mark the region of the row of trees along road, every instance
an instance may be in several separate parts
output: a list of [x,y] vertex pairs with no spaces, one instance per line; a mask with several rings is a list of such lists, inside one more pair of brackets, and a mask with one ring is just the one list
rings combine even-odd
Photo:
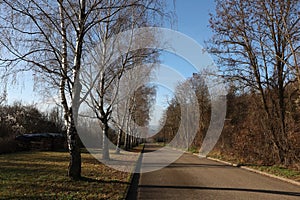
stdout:
[[[158,134],[154,136],[154,139],[161,142],[168,143],[175,137],[179,137],[177,141],[176,147],[186,148],[187,146],[191,150],[195,150],[195,148],[200,147],[203,141],[205,134],[208,129],[210,123],[211,113],[211,108],[210,95],[207,87],[205,83],[205,76],[201,74],[194,73],[192,77],[183,82],[178,84],[176,88],[175,95],[176,96],[169,101],[169,106],[163,114],[163,116],[160,122],[162,128]],[[190,135],[195,130],[191,130],[191,127],[195,126],[195,124],[199,126],[196,128],[197,133],[194,138]],[[183,103],[186,109],[186,110],[180,109]],[[194,107],[194,106],[198,106],[198,110]],[[195,121],[198,117],[199,121]],[[196,95],[191,95],[192,92]],[[197,103],[193,102],[197,100]],[[194,122],[194,125],[190,124]],[[186,117],[181,117],[183,115]]]
[[[222,76],[229,86],[227,116],[224,128],[218,146],[221,150],[225,150],[230,154],[251,162],[256,161],[266,164],[281,164],[289,167],[297,162],[299,168],[300,139],[299,135],[300,87],[300,0],[255,0],[251,1],[235,0],[216,0],[216,9],[210,19],[210,26],[213,32],[213,36],[207,43],[207,49],[215,58],[220,70],[218,76]],[[197,79],[196,75],[184,83],[179,84],[176,91],[177,97],[171,100],[165,113],[162,125],[164,125],[157,139],[170,141],[177,132],[181,121],[180,114],[180,107],[178,98],[182,98],[183,91],[192,90],[197,94],[201,116],[198,133],[193,144],[200,147],[208,126],[210,117],[210,104],[205,86],[198,85],[198,89],[193,89],[190,84]]]
[[[106,0],[102,1],[86,0],[75,1],[61,0],[54,1],[38,0],[21,1],[13,0],[3,0],[0,4],[1,16],[0,23],[1,35],[0,39],[1,47],[1,66],[5,68],[6,75],[13,74],[19,71],[32,70],[37,74],[40,82],[45,82],[59,93],[60,103],[63,108],[70,158],[68,174],[73,180],[81,177],[81,159],[78,134],[75,125],[78,118],[78,111],[80,104],[87,100],[88,96],[96,108],[95,112],[106,135],[108,121],[112,111],[110,106],[107,102],[107,96],[110,86],[116,85],[126,69],[134,66],[134,61],[142,62],[146,59],[148,54],[153,52],[142,51],[126,52],[109,66],[105,66],[112,56],[106,54],[108,47],[106,41],[113,35],[124,30],[131,30],[138,27],[155,25],[165,15],[163,11],[163,3],[159,0]],[[86,88],[88,82],[76,82],[80,77],[80,71],[89,71],[96,62],[99,75],[97,81],[92,83],[98,87]],[[100,51],[102,58],[93,59]],[[84,95],[80,96],[82,90]],[[99,50],[96,54],[95,49]]]
[[289,119],[289,114],[287,111],[287,103],[293,99],[292,95],[296,95],[299,102],[300,76],[299,60],[300,40],[300,1],[296,0],[279,1],[269,0],[257,0],[251,1],[233,0],[227,1],[217,0],[216,12],[211,16],[210,23],[214,36],[209,44],[210,52],[217,56],[224,77],[228,80],[237,84],[245,90],[250,92],[259,94],[260,108],[264,113],[260,116],[263,122],[262,124],[265,128],[264,132],[271,141],[279,159],[281,164],[288,164],[296,157],[290,142],[289,135],[293,134],[295,130],[290,126]]

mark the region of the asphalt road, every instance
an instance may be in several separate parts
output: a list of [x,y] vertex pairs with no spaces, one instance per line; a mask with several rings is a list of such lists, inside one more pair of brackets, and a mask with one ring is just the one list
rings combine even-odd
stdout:
[[[206,200],[217,199],[238,199],[236,200],[249,199],[259,200],[268,199],[276,199],[280,200],[289,199],[300,200],[300,187],[292,184],[244,170],[239,168],[226,165],[203,158],[200,159],[196,156],[185,152],[178,160],[168,166],[156,171],[138,174],[134,176],[136,186],[131,189],[130,194],[127,199],[181,199],[202,199]],[[146,145],[142,159],[142,167],[164,165],[162,157],[159,163],[151,163],[151,159],[147,159],[147,153],[155,150],[160,147],[152,145]]]

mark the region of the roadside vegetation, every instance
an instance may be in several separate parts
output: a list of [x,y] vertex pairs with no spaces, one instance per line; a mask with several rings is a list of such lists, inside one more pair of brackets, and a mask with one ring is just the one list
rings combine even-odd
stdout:
[[[0,37],[1,48],[0,61],[0,76],[4,91],[0,91],[0,105],[7,96],[7,86],[12,82],[18,83],[17,75],[25,71],[34,76],[35,86],[39,88],[44,96],[57,97],[56,101],[60,108],[61,119],[63,120],[70,155],[68,175],[72,180],[81,179],[81,155],[80,149],[82,144],[79,135],[78,126],[92,127],[90,122],[96,117],[98,127],[93,127],[96,131],[101,127],[103,158],[109,160],[110,156],[107,137],[110,133],[112,124],[119,129],[117,133],[119,149],[125,142],[125,148],[131,147],[143,133],[136,131],[133,121],[142,125],[147,123],[147,106],[141,111],[137,111],[136,102],[143,101],[143,106],[151,101],[145,93],[135,94],[126,103],[119,98],[121,86],[125,86],[123,81],[132,72],[137,72],[133,77],[138,77],[142,80],[137,85],[147,90],[146,82],[149,78],[152,68],[143,71],[138,67],[150,62],[155,66],[158,61],[158,50],[145,48],[150,44],[157,43],[150,32],[145,39],[142,33],[139,37],[134,29],[142,27],[161,25],[165,21],[171,20],[172,16],[165,8],[165,2],[161,0],[146,0],[100,1],[70,0],[66,1],[62,0],[54,1],[39,0],[19,1],[0,1],[0,9],[7,11],[1,13],[0,24],[0,29],[3,34]],[[118,34],[127,31],[127,37],[121,38],[117,37]],[[127,87],[137,93],[138,88]],[[118,108],[117,103],[123,103]],[[124,116],[117,116],[122,112]],[[136,49],[138,42],[140,47]],[[34,121],[28,124],[38,123]],[[90,130],[84,130],[84,134]],[[153,90],[147,92],[153,93]]]
[[[156,89],[146,84],[150,77],[150,71],[137,67],[146,63],[158,64],[159,51],[146,49],[131,50],[131,42],[126,46],[127,52],[120,52],[119,42],[110,40],[113,36],[125,30],[134,32],[135,28],[162,25],[163,18],[168,20],[173,13],[165,13],[164,4],[162,0],[118,1],[67,1],[59,0],[55,3],[49,1],[33,0],[27,1],[0,1],[0,9],[6,11],[1,14],[0,23],[1,37],[0,74],[1,80],[0,103],[0,153],[16,152],[15,137],[26,133],[53,132],[65,133],[70,154],[63,152],[23,152],[0,155],[0,195],[5,198],[24,199],[121,199],[128,184],[129,175],[106,167],[86,153],[81,152],[82,144],[78,132],[82,131],[85,135],[99,133],[100,127],[102,131],[97,139],[102,149],[102,158],[108,160],[115,155],[123,148],[127,150],[142,142],[142,138],[148,131],[139,131],[138,126],[147,126],[150,120],[151,108],[155,98]],[[177,85],[174,98],[169,100],[169,104],[161,120],[162,129],[154,138],[157,142],[170,143],[180,129],[176,147],[181,149],[190,143],[189,151],[198,153],[210,124],[212,104],[208,87],[205,81],[212,76],[218,80],[225,81],[228,88],[227,101],[227,113],[223,130],[220,138],[212,153],[219,158],[236,162],[276,174],[299,180],[300,162],[300,18],[300,0],[279,1],[263,0],[244,1],[240,0],[216,0],[216,11],[211,15],[210,24],[214,36],[207,43],[207,51],[213,55],[219,67],[219,72],[199,72]],[[61,111],[54,109],[48,113],[42,113],[34,106],[25,106],[18,103],[11,105],[5,105],[7,96],[6,86],[23,70],[35,74],[37,84],[47,95],[59,97]],[[190,109],[190,104],[198,102],[200,113],[195,110],[181,109],[180,102]],[[126,77],[135,83],[134,94],[130,95],[132,87],[121,81]],[[117,146],[114,153],[110,152],[107,137]],[[198,131],[194,139],[190,135],[191,127],[196,124]],[[154,45],[157,41],[150,34],[144,42]],[[80,104],[91,108],[85,113],[80,113]],[[120,94],[131,97],[124,101],[117,101]],[[183,124],[180,113],[185,111],[188,116]],[[199,115],[198,122],[192,121],[195,115]],[[128,40],[132,41],[137,35],[132,34]],[[116,127],[117,131],[113,133],[111,125]],[[138,85],[136,77],[143,79]],[[189,94],[196,93],[196,99]]]
[[46,133],[44,132],[53,133],[64,133],[64,127],[62,119],[58,108],[56,106],[47,112],[43,112],[38,109],[35,105],[24,105],[20,102],[16,102],[11,105],[0,105],[0,153],[9,153],[17,151],[17,141],[15,140],[16,136],[32,133]]
[[255,164],[248,162],[248,163],[243,159],[238,157],[233,154],[225,154],[215,150],[208,155],[210,157],[215,158],[232,163],[237,165],[238,166],[244,166],[248,167],[264,172],[281,177],[290,179],[295,181],[299,181],[300,183],[300,171],[298,168],[294,167],[288,167],[280,165],[265,165],[260,163]]
[[[20,152],[18,153],[6,154],[0,155],[0,199],[98,199],[124,199],[126,194],[127,187],[129,187],[130,181],[130,173],[120,171],[107,167],[88,153],[82,153],[83,164],[82,165],[82,178],[77,181],[70,180],[67,176],[69,157],[67,152]],[[128,155],[127,159],[131,161],[132,165],[129,168],[134,166],[137,157]],[[112,152],[110,156],[114,159],[118,159],[117,155]]]
[[290,179],[300,182],[300,171],[298,170],[288,169],[282,166],[261,166],[251,165],[253,166],[248,166],[250,167],[254,169],[255,169],[272,174],[274,174],[274,175]]
[[[210,26],[214,36],[207,41],[206,48],[214,57],[219,68],[218,72],[213,73],[217,79],[227,84],[227,111],[223,130],[220,138],[212,153],[217,157],[247,165],[261,166],[260,169],[285,176],[299,172],[300,168],[300,69],[299,55],[300,43],[300,20],[299,16],[300,2],[296,0],[280,1],[258,0],[252,1],[232,0],[228,1],[216,0],[216,8],[210,19]],[[197,135],[191,143],[190,149],[195,153],[195,148],[199,151],[210,123],[211,116],[211,98],[204,80],[211,77],[211,73],[202,72],[195,74],[183,83],[178,84],[174,98],[169,101],[169,106],[165,112],[160,133],[155,136],[156,141],[168,143],[178,134],[181,139],[176,146],[180,148],[190,141],[188,128],[180,117],[182,113],[179,99],[187,99],[183,102],[187,104],[194,100],[185,95],[190,91],[195,92],[198,101],[200,116]],[[196,114],[192,109],[188,114],[191,118]],[[179,127],[180,122],[184,127],[181,131]]]

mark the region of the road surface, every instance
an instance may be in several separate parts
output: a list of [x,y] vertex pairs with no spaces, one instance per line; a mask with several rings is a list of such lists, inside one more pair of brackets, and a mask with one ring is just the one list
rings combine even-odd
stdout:
[[[185,152],[180,158],[170,165],[157,171],[144,173],[135,175],[133,183],[137,185],[131,188],[127,199],[161,199],[178,199],[182,200],[189,199],[204,199],[202,200],[223,199],[237,200],[248,199],[260,200],[267,199],[276,199],[280,200],[289,199],[300,200],[300,187],[292,184],[244,170],[239,168],[230,166],[202,158],[200,159],[196,156]],[[151,152],[161,147],[147,144],[145,148],[145,152]],[[147,153],[143,153],[142,165],[149,165],[149,159],[146,164]],[[161,163],[153,163],[152,164],[158,165]]]

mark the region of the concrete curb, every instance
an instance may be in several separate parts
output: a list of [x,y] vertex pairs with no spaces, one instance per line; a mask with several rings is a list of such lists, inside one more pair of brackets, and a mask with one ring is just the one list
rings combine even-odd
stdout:
[[299,186],[300,186],[300,182],[296,181],[286,178],[278,176],[264,172],[263,172],[259,170],[253,169],[249,167],[244,166],[240,166],[237,164],[232,163],[218,159],[209,157],[206,157],[207,159],[219,162],[225,164],[240,168],[251,172],[263,175],[269,177],[273,178],[286,182]]
[[143,147],[139,155],[135,165],[133,168],[128,182],[130,183],[126,189],[124,193],[124,197],[126,197],[123,199],[128,199],[129,193],[130,190],[132,186],[133,178],[135,174],[134,172],[135,172],[138,166],[138,162],[139,164],[143,151],[144,153],[145,144],[143,144]]
[[239,167],[239,165],[234,163],[232,163],[218,159],[210,157],[206,157],[207,159],[219,162],[225,164],[230,165],[235,167]]
[[[232,163],[215,158],[209,157],[207,155],[206,159],[207,159],[218,162],[235,167],[238,167],[245,170],[253,172],[259,174],[269,177],[273,178],[286,182],[299,186],[300,186],[300,182],[296,181],[286,178],[278,176],[264,172],[254,169],[244,166],[242,166],[238,164]],[[173,150],[175,150],[183,152],[192,154],[198,157],[199,157],[199,154],[193,153],[186,151],[185,151],[178,149],[172,147]]]
[[259,174],[273,178],[286,182],[299,186],[300,186],[300,182],[296,181],[286,178],[285,178],[271,174],[264,172],[254,169],[244,166],[240,166],[241,169],[243,169]]
[[134,173],[133,173],[135,169],[135,167],[134,167],[132,172],[131,173],[130,177],[128,183],[129,181],[129,184],[124,193],[124,196],[123,196],[125,200],[127,197],[130,189],[131,183],[132,182]]

